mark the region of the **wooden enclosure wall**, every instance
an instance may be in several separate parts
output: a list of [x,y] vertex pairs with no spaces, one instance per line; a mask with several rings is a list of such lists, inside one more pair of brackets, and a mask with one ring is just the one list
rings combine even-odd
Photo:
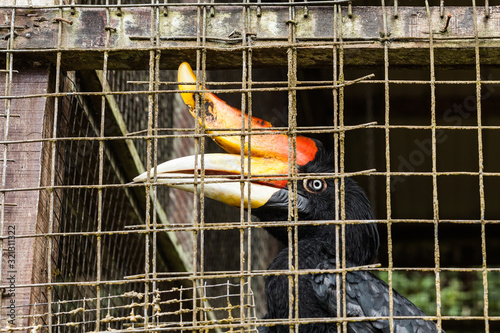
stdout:
[[[47,147],[42,141],[30,142],[30,140],[40,140],[46,136],[46,131],[50,131],[50,115],[53,109],[53,101],[45,97],[4,100],[0,104],[0,113],[1,119],[0,136],[2,141],[17,141],[19,142],[1,146],[3,158],[0,162],[4,167],[0,169],[1,176],[5,181],[3,188],[17,190],[2,192],[0,199],[3,206],[0,206],[3,229],[3,235],[10,237],[3,241],[2,276],[2,283],[17,287],[4,291],[2,295],[2,307],[9,307],[8,319],[16,326],[25,326],[29,323],[21,316],[28,315],[31,308],[27,305],[40,302],[42,289],[29,285],[45,282],[46,252],[46,239],[38,237],[28,237],[38,233],[46,233],[48,224],[48,214],[40,213],[39,208],[44,209],[48,196],[46,190],[38,190],[40,186],[47,182],[49,164],[43,164],[46,167],[42,170],[42,161],[50,156]],[[12,90],[8,91],[9,78],[0,81],[0,90],[11,96],[22,95],[45,94],[49,91],[49,74],[47,69],[15,72],[10,83]],[[23,285],[29,286],[24,288],[16,288]],[[3,328],[8,323],[1,323]]]

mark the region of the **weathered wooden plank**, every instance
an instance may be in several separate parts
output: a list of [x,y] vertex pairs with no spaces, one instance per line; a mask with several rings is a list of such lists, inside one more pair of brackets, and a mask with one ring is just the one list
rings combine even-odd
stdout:
[[[47,226],[46,219],[40,219],[38,209],[43,200],[40,195],[45,191],[18,191],[5,193],[5,218],[3,236],[13,235],[12,241],[4,241],[2,262],[2,285],[12,286],[25,285],[42,282],[45,277],[43,266],[46,266],[46,240],[33,238],[19,238],[19,236],[28,235],[46,231]],[[37,187],[41,185],[42,165],[42,142],[33,142],[7,146],[6,188],[18,188]],[[1,117],[0,137],[4,137],[5,131],[8,130],[8,140],[41,139],[44,135],[44,124],[47,98],[12,100],[10,107],[11,116],[6,126],[7,117]],[[6,318],[15,326],[28,326],[28,319],[21,317],[33,314],[33,308],[28,305],[40,302],[40,288],[9,288],[2,299],[2,307],[12,306],[12,315]],[[17,95],[47,93],[49,86],[48,70],[27,70],[13,75],[12,94]],[[0,104],[0,113],[5,113],[7,102]],[[5,90],[5,80],[1,79],[0,84],[0,92]],[[7,323],[2,321],[1,326],[5,327]]]
[[[102,69],[103,51],[109,50],[108,69],[134,69],[147,68],[149,61],[149,49],[157,47],[162,50],[161,68],[170,69],[176,68],[180,60],[195,60],[196,50],[202,44],[207,51],[207,68],[241,67],[242,33],[247,31],[247,45],[254,47],[253,66],[286,66],[286,52],[289,35],[289,24],[296,24],[297,46],[300,50],[299,66],[325,66],[331,64],[331,48],[335,33],[334,8],[326,6],[310,6],[306,15],[303,7],[297,6],[295,23],[288,22],[288,6],[263,6],[259,17],[256,6],[248,6],[248,16],[244,19],[242,8],[237,6],[216,6],[212,17],[207,9],[205,17],[198,17],[198,10],[196,6],[169,5],[167,15],[163,15],[163,5],[157,18],[153,7],[122,7],[119,16],[116,8],[90,7],[77,7],[72,15],[70,8],[64,7],[62,16],[56,8],[17,9],[15,19],[16,35],[13,45],[16,66],[36,66],[47,61],[54,61],[57,49],[63,52],[62,62],[66,69]],[[345,47],[345,65],[350,66],[379,65],[383,63],[383,41],[389,41],[391,65],[424,65],[428,63],[430,33],[434,38],[434,47],[439,50],[436,65],[474,65],[473,53],[475,30],[473,7],[446,7],[446,14],[453,15],[445,32],[446,15],[441,18],[439,7],[430,8],[431,26],[430,30],[426,9],[422,7],[400,7],[397,18],[390,7],[386,11],[388,37],[384,35],[384,14],[381,7],[354,6],[352,15],[348,16],[346,7],[342,14],[342,40],[348,43]],[[485,16],[484,7],[477,7],[476,26],[484,64],[497,65],[500,61],[500,6],[491,6],[489,18]],[[0,26],[10,27],[11,10],[0,9]],[[10,33],[8,27],[0,30],[4,38],[0,38],[0,50],[5,53]],[[61,27],[61,41],[56,40]]]

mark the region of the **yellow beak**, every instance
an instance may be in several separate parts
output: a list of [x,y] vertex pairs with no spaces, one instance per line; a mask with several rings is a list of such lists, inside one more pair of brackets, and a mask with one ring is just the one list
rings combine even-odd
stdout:
[[[231,154],[204,154],[203,159],[205,174],[203,190],[205,196],[235,207],[240,207],[242,196],[245,208],[258,208],[266,204],[274,194],[281,190],[281,186],[271,186],[269,178],[259,180],[260,177],[269,176],[276,178],[276,183],[280,182],[286,184],[286,180],[279,180],[287,176],[282,170],[288,168],[284,162],[262,158],[251,158],[250,163],[252,181],[245,181],[243,191],[240,186],[242,170],[240,156]],[[192,155],[164,162],[148,173],[146,172],[134,178],[136,183],[149,181],[154,182],[155,173],[158,183],[186,191],[193,192],[197,186],[200,190],[201,177],[194,178],[194,170],[201,173],[201,156]],[[243,175],[248,178],[248,157],[244,164]],[[251,186],[250,196],[248,196],[248,186]]]

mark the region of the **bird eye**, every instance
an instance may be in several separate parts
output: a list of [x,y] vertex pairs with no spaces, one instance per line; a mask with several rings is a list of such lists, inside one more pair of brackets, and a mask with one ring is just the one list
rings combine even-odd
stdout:
[[321,179],[304,179],[304,187],[308,192],[313,193],[319,193],[324,191],[325,190],[327,186],[325,180]]

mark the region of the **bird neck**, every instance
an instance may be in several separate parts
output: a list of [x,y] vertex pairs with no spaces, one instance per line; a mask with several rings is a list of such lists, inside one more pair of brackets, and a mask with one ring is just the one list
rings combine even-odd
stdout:
[[[308,240],[319,242],[326,242],[331,244],[332,254],[335,255],[336,251],[336,240],[339,240],[338,246],[340,257],[342,254],[342,240],[345,239],[346,259],[357,265],[365,265],[373,263],[377,256],[379,244],[379,236],[376,224],[372,223],[361,223],[357,224],[349,224],[345,225],[345,237],[342,237],[342,226],[338,226],[338,237],[337,234],[337,228],[335,225],[301,226],[298,227],[298,237],[299,241]],[[290,246],[289,239],[289,233],[287,227],[268,227],[267,230],[270,234],[286,246]],[[291,240],[294,241],[296,228],[291,228]]]
[[[356,265],[365,265],[372,264],[377,257],[380,241],[377,226],[375,223],[361,223],[357,224],[345,225],[345,241],[346,259]],[[340,238],[340,241],[342,245],[342,238]]]

